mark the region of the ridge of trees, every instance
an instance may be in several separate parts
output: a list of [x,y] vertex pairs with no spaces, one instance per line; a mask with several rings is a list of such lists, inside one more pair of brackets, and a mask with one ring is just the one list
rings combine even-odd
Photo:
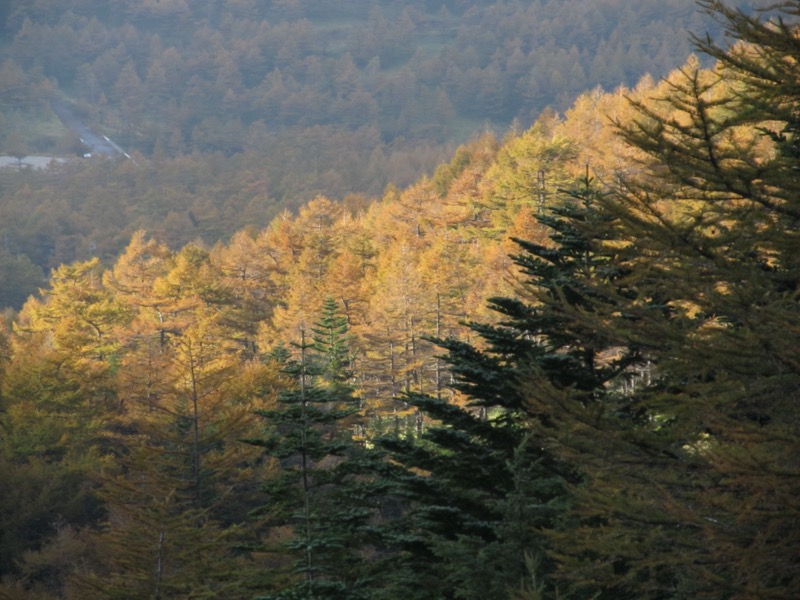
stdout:
[[[334,351],[338,371],[346,359],[347,380],[336,385],[352,386],[360,418],[352,436],[363,443],[381,436],[416,436],[427,426],[418,404],[400,394],[431,394],[444,400],[460,397],[449,386],[449,369],[429,337],[467,340],[474,336],[462,321],[486,317],[485,298],[512,292],[516,284],[507,234],[522,236],[537,230],[534,214],[557,199],[557,187],[581,170],[577,163],[605,155],[596,144],[582,148],[571,139],[610,126],[596,105],[624,107],[623,95],[595,92],[576,105],[564,120],[547,115],[531,129],[501,142],[488,133],[462,147],[430,177],[403,191],[390,187],[380,202],[344,204],[319,196],[292,215],[285,211],[262,230],[244,229],[210,248],[198,241],[174,250],[143,231],[135,232],[120,256],[107,268],[96,257],[56,268],[39,298],[30,298],[9,329],[2,381],[3,456],[10,482],[26,481],[4,510],[7,591],[66,590],[83,598],[142,593],[156,584],[166,593],[214,594],[222,590],[202,562],[192,567],[192,554],[175,554],[169,565],[158,558],[205,537],[227,548],[238,546],[274,567],[276,575],[263,589],[295,583],[288,559],[279,550],[292,528],[276,526],[276,515],[267,510],[262,524],[244,533],[230,528],[264,500],[255,481],[275,477],[281,460],[256,461],[257,452],[230,452],[235,438],[270,440],[272,419],[256,420],[252,414],[279,415],[280,397],[293,398],[292,382],[278,368],[302,330],[347,329],[349,351]],[[68,550],[84,554],[91,567],[54,566],[47,582],[39,566]],[[258,585],[259,576],[234,553],[217,550],[246,587]],[[389,537],[369,535],[377,553],[396,543]],[[530,180],[541,172],[544,190]],[[52,494],[76,500],[63,506]],[[162,575],[154,580],[155,564],[162,564]],[[37,494],[46,505],[25,500]],[[651,90],[652,82],[643,82],[640,91]],[[146,536],[151,551],[142,555]],[[88,548],[103,548],[90,558]],[[327,465],[334,457],[316,457]]]
[[[259,120],[271,131],[332,124],[349,129],[377,126],[382,139],[453,139],[450,132],[461,118],[493,121],[506,126],[516,117],[527,125],[547,105],[563,109],[578,92],[597,86],[629,85],[645,73],[664,74],[692,52],[685,32],[700,27],[702,16],[691,1],[647,2],[632,6],[608,0],[588,8],[584,3],[406,2],[401,7],[387,3],[338,3],[324,6],[301,0],[288,5],[228,1],[200,7],[184,3],[100,3],[12,2],[3,25],[9,35],[6,68],[23,70],[9,80],[7,102],[17,109],[22,101],[10,88],[24,90],[22,75],[36,70],[83,103],[90,114],[123,136],[122,144],[149,154],[155,145],[169,154],[209,150],[232,154],[244,150],[247,127]],[[155,123],[175,123],[172,131]]]
[[311,597],[526,598],[791,598],[797,588],[797,350],[792,337],[797,318],[797,122],[798,2],[784,4],[785,18],[760,19],[711,0],[702,3],[740,43],[724,50],[705,37],[697,45],[719,60],[712,69],[692,60],[657,85],[650,81],[625,94],[586,93],[561,120],[544,115],[530,130],[499,143],[489,134],[464,147],[430,178],[356,212],[322,196],[259,232],[244,230],[211,248],[192,242],[175,251],[139,232],[112,268],[92,259],[57,268],[43,296],[30,299],[0,338],[0,471],[15,487],[2,498],[3,594],[13,597]]
[[[634,5],[618,2],[474,2],[348,3],[216,1],[204,5],[188,2],[11,1],[1,14],[5,41],[0,47],[0,150],[19,158],[29,154],[82,155],[85,149],[76,134],[64,130],[48,106],[55,95],[70,103],[84,121],[121,144],[141,166],[81,162],[56,173],[0,171],[3,213],[0,219],[0,252],[31,261],[45,271],[95,254],[110,264],[136,229],[145,229],[177,249],[198,237],[211,244],[248,225],[263,228],[284,209],[295,210],[319,194],[336,199],[353,196],[380,197],[388,184],[406,188],[446,159],[478,130],[527,129],[547,106],[563,112],[584,89],[633,85],[646,72],[658,77],[684,61],[691,50],[685,31],[716,28],[696,10],[693,0],[647,1]],[[30,269],[7,266],[10,278],[37,279]]]

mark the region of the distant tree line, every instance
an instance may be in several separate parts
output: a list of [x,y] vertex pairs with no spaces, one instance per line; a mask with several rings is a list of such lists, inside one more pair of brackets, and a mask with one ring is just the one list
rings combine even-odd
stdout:
[[[201,4],[186,2],[26,2],[11,0],[2,25],[10,42],[1,51],[0,103],[6,120],[46,122],[45,116],[29,110],[45,107],[54,91],[73,101],[86,120],[130,150],[149,156],[172,157],[196,153],[251,154],[261,157],[270,176],[270,194],[279,200],[310,199],[322,189],[331,196],[352,192],[379,195],[388,180],[397,185],[410,184],[475,132],[487,126],[505,131],[515,119],[526,129],[546,106],[562,111],[583,91],[599,86],[609,89],[634,84],[645,72],[659,77],[685,60],[691,50],[686,32],[719,29],[713,21],[703,19],[692,0],[647,1],[631,5],[621,2],[460,2],[348,3],[215,1]],[[51,118],[51,126],[30,128],[28,146],[42,153],[73,145],[57,133]],[[420,149],[435,159],[406,173],[391,164]],[[357,166],[378,162],[378,173]]]
[[740,43],[724,49],[708,38],[696,38],[697,47],[718,61],[709,69],[692,59],[657,85],[649,80],[623,94],[586,94],[560,119],[545,116],[526,132],[499,142],[488,134],[463,147],[431,177],[360,209],[321,197],[259,231],[241,230],[225,243],[190,242],[175,250],[139,231],[111,265],[92,258],[54,268],[46,290],[0,328],[0,559],[0,595],[11,598],[217,598],[431,600],[579,598],[639,600],[793,598],[800,583],[797,503],[800,361],[796,340],[800,267],[797,256],[798,178],[797,1],[786,3],[782,14],[750,16],[712,0],[702,2]]

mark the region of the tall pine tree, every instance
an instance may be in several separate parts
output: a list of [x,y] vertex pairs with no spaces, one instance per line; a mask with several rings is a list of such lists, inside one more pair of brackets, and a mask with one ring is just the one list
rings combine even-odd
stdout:
[[[279,473],[264,483],[267,502],[259,512],[265,531],[263,542],[256,550],[273,555],[278,566],[263,587],[264,595],[259,597],[278,600],[318,598],[352,600],[371,597],[367,588],[368,572],[364,553],[370,537],[367,523],[376,511],[375,497],[370,479],[359,475],[366,450],[354,442],[351,425],[358,412],[358,402],[349,383],[349,357],[353,355],[347,324],[333,301],[329,299],[313,329],[312,344],[307,340],[305,330],[301,331],[298,360],[290,360],[285,350],[274,354],[272,360],[282,361],[286,372],[297,384],[280,395],[277,408],[258,412],[264,419],[269,435],[248,442],[264,449],[265,454],[279,463]],[[282,572],[282,578],[275,578],[275,572]]]
[[[396,551],[385,597],[392,598],[405,588],[416,590],[406,597],[474,599],[506,596],[516,589],[528,594],[557,593],[557,583],[549,577],[554,568],[544,531],[559,528],[567,499],[566,486],[580,481],[580,473],[567,461],[557,458],[546,444],[546,436],[531,429],[526,387],[533,380],[551,389],[575,391],[585,405],[597,405],[611,383],[639,361],[638,353],[571,318],[564,305],[579,311],[608,313],[616,309],[616,294],[600,296],[586,285],[597,278],[611,285],[618,275],[608,255],[597,251],[581,228],[597,216],[591,205],[597,193],[588,178],[573,198],[540,217],[540,223],[550,231],[550,244],[544,245],[517,240],[522,252],[514,258],[523,279],[517,297],[493,298],[490,303],[501,319],[497,325],[471,324],[472,329],[481,336],[481,348],[456,340],[439,340],[454,379],[453,387],[468,399],[464,406],[430,396],[409,394],[405,399],[433,421],[419,439],[388,439],[381,442],[394,463],[402,466],[395,475],[396,491],[407,503],[407,513],[392,526]],[[547,428],[555,426],[556,418],[546,410],[532,415]]]
[[[743,13],[715,0],[700,4],[723,23],[736,44],[726,49],[703,37],[697,46],[719,60],[713,70],[703,70],[693,62],[668,79],[663,97],[634,104],[638,116],[618,125],[625,140],[644,154],[637,172],[622,176],[600,203],[620,243],[617,261],[632,299],[618,312],[600,320],[578,310],[573,316],[638,348],[655,363],[654,376],[624,397],[631,418],[607,411],[588,428],[576,410],[562,412],[562,434],[555,437],[564,456],[581,449],[586,482],[576,493],[574,516],[579,525],[554,540],[566,575],[578,589],[604,590],[610,598],[791,598],[800,586],[798,515],[798,397],[800,364],[795,337],[797,325],[799,187],[798,129],[800,34],[796,24],[800,2],[784,2],[765,15]],[[562,404],[563,396],[530,388],[530,403]]]

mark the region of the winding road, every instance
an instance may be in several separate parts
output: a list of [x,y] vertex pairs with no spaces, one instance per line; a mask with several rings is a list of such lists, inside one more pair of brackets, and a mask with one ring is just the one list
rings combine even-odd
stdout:
[[64,125],[76,133],[84,144],[90,148],[92,154],[112,157],[117,156],[131,157],[124,150],[106,136],[99,135],[90,130],[74,113],[66,102],[58,99],[51,100],[51,108]]

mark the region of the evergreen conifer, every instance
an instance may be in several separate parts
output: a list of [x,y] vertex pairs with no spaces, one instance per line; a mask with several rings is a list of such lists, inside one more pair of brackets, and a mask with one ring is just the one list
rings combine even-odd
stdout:
[[[579,309],[570,312],[600,333],[623,340],[652,362],[653,373],[618,399],[627,410],[605,411],[590,422],[577,410],[561,410],[561,433],[556,436],[560,457],[577,457],[586,481],[573,492],[573,528],[551,538],[565,574],[577,588],[608,598],[791,598],[799,583],[797,515],[798,448],[797,391],[800,380],[800,359],[794,337],[797,327],[799,181],[797,143],[800,36],[796,23],[800,2],[784,2],[766,14],[746,14],[715,0],[700,4],[723,23],[736,44],[724,49],[705,37],[697,45],[719,61],[712,71],[691,63],[666,81],[666,93],[656,100],[635,102],[637,118],[617,125],[625,141],[644,153],[638,172],[625,174],[598,203],[619,243],[616,264],[630,300],[600,319]],[[532,405],[571,406],[556,393],[543,394],[532,384],[527,394]]]

